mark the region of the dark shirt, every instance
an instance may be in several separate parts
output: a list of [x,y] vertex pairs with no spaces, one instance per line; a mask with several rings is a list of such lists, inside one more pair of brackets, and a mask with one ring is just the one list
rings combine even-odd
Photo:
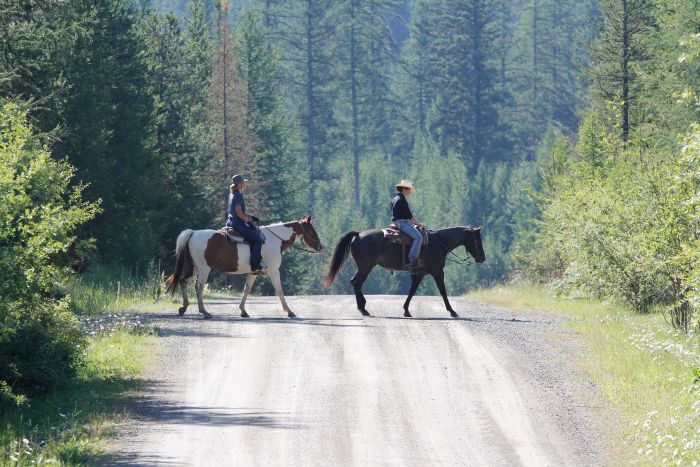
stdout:
[[406,198],[404,194],[398,193],[392,202],[392,221],[401,220],[411,220],[413,217]]
[[228,220],[227,224],[235,225],[236,224],[243,224],[246,222],[240,218],[236,213],[236,206],[241,205],[242,212],[245,213],[245,203],[244,198],[242,192],[238,191],[235,191],[229,195],[227,214],[228,212]]

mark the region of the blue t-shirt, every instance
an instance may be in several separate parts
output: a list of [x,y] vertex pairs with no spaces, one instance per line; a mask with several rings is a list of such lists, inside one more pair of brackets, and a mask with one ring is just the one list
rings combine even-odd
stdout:
[[245,223],[236,213],[236,206],[241,205],[242,212],[245,213],[245,203],[243,193],[239,191],[235,191],[229,195],[227,214],[228,212],[228,222],[232,224],[241,224]]

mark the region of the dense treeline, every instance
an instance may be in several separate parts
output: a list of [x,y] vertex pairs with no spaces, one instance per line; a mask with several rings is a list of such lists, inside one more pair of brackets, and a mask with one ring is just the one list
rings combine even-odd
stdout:
[[580,128],[576,142],[560,140],[555,143],[550,157],[541,160],[542,182],[535,196],[540,212],[534,236],[522,241],[524,270],[541,278],[553,279],[560,289],[622,300],[641,312],[660,304],[673,325],[686,330],[697,322],[692,318],[699,305],[700,221],[698,214],[700,188],[699,103],[697,91],[700,86],[700,5],[696,2],[628,0],[608,0],[601,2],[604,25],[594,48],[594,65],[589,69],[592,103]]
[[[596,2],[464,0],[446,2],[353,0],[346,2],[273,0],[232,4],[225,0],[132,2],[127,0],[98,2],[9,0],[3,3],[0,89],[4,97],[26,102],[36,129],[50,134],[55,158],[68,157],[89,200],[101,200],[103,212],[80,229],[81,238],[96,238],[95,259],[144,271],[149,261],[168,259],[176,235],[182,228],[220,226],[229,175],[243,171],[253,180],[250,205],[268,221],[291,219],[307,213],[317,214],[322,237],[331,244],[342,231],[386,225],[393,182],[405,177],[417,180],[420,193],[413,199],[417,214],[433,228],[462,224],[484,224],[489,260],[479,271],[450,267],[446,276],[452,291],[464,291],[473,283],[503,279],[513,267],[510,253],[518,228],[536,211],[523,189],[538,175],[532,163],[553,134],[573,135],[585,100],[585,80],[579,75],[596,28]],[[291,257],[284,277],[290,292],[317,290],[325,259]],[[404,284],[379,271],[369,278],[368,290],[397,290]],[[340,280],[337,287],[345,291],[348,282]]]

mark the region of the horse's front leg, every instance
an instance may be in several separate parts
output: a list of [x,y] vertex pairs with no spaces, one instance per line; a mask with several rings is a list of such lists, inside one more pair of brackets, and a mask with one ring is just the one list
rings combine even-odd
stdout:
[[245,309],[245,303],[250,292],[257,277],[257,275],[253,274],[248,274],[244,288],[243,295],[239,307],[241,311],[240,316],[245,318],[249,317],[249,316]]
[[279,271],[278,269],[272,271],[268,269],[268,274],[272,283],[272,284],[275,289],[276,293],[280,300],[282,304],[283,308],[287,313],[290,318],[296,317],[287,304],[283,293]]
[[424,278],[424,274],[412,274],[411,277],[412,281],[408,296],[403,306],[404,310],[404,317],[411,317],[409,310],[409,305],[412,298],[415,294],[417,289]]
[[432,274],[432,275],[444,301],[447,311],[449,311],[451,316],[455,318],[459,316],[452,308],[450,304],[448,299],[444,282],[444,272],[442,269]]

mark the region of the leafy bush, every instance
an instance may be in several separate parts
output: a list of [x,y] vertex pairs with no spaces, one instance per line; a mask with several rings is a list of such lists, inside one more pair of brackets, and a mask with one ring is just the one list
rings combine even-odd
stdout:
[[0,197],[3,201],[0,205],[0,269],[2,276],[0,283],[0,412],[23,401],[23,395],[50,390],[62,381],[72,376],[81,359],[84,341],[76,319],[69,311],[67,299],[55,297],[54,291],[61,288],[63,282],[70,273],[69,263],[56,260],[75,240],[73,233],[77,227],[94,216],[99,206],[81,201],[82,186],[70,187],[74,169],[67,163],[53,160],[48,151],[39,144],[27,122],[27,115],[16,104],[7,103],[0,107]]
[[[545,271],[560,267],[562,272],[555,282],[561,290],[578,290],[594,296],[614,298],[629,304],[639,311],[646,311],[652,305],[662,305],[669,315],[669,322],[676,327],[687,329],[692,322],[698,295],[697,282],[698,222],[695,205],[698,191],[697,168],[692,153],[699,136],[689,138],[682,154],[666,149],[645,150],[633,143],[616,145],[611,138],[601,132],[601,126],[586,120],[582,126],[577,151],[569,151],[565,165],[556,157],[550,162],[560,168],[543,171],[545,181],[539,201],[542,212],[536,236],[536,247],[525,254],[520,263],[527,269]],[[542,260],[557,258],[557,264],[543,265]]]

